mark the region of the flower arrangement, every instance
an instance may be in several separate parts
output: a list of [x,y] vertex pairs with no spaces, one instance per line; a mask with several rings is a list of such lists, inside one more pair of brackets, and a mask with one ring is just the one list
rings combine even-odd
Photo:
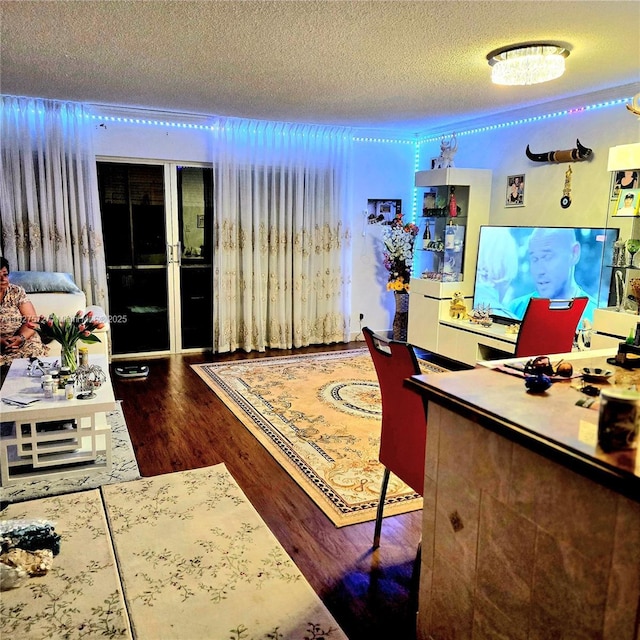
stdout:
[[75,348],[78,341],[86,343],[102,342],[93,332],[104,327],[104,323],[95,321],[93,317],[93,311],[84,313],[80,310],[71,318],[58,318],[54,313],[47,317],[41,315],[36,323],[30,322],[28,326],[40,334],[42,340],[45,344],[55,340],[60,343],[62,350],[62,359],[61,366],[67,366],[74,372],[77,366]]
[[397,213],[395,217],[383,231],[384,253],[384,266],[389,272],[389,279],[387,285],[387,290],[408,292],[413,259],[413,251],[415,239],[419,231],[418,226],[413,223],[403,223],[401,214]]

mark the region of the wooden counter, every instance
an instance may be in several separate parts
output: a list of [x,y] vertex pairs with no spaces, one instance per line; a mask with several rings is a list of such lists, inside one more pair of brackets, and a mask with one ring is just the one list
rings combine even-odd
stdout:
[[[635,450],[606,454],[597,446],[598,400],[589,408],[577,406],[576,400],[587,397],[576,388],[581,384],[576,378],[557,381],[543,394],[528,393],[524,385],[524,379],[515,372],[511,375],[500,370],[488,367],[498,367],[505,362],[518,362],[514,359],[489,363],[487,367],[479,367],[471,371],[455,372],[439,375],[419,375],[412,378],[410,384],[433,399],[459,413],[470,416],[487,428],[497,432],[618,491],[640,502],[640,457]],[[619,383],[640,385],[640,370],[630,370],[608,364],[605,358],[613,353],[607,350],[600,356],[569,354],[562,359],[573,360],[576,372],[582,367],[611,369],[615,375],[606,382],[593,384],[601,389]],[[562,357],[556,357],[551,362],[558,362]]]
[[[429,399],[423,519],[422,563],[417,637],[421,640],[489,638],[598,638],[615,640],[640,639],[640,471],[635,450],[606,454],[597,446],[598,408],[584,408],[574,404],[581,396],[578,381],[562,380],[540,395],[526,392],[523,377],[482,367],[469,371],[415,376],[407,383]],[[610,352],[568,354],[576,369],[586,366],[615,369],[605,361]],[[640,373],[616,368],[613,381],[627,385],[640,378]]]

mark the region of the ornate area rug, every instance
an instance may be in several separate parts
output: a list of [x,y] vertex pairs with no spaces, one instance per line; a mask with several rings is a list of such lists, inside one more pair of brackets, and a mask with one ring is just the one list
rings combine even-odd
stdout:
[[103,486],[102,491],[134,637],[138,640],[313,640],[347,640],[337,623],[250,503],[224,465],[220,464],[211,467],[168,474],[126,483]]
[[37,498],[96,488],[108,483],[121,482],[140,478],[140,474],[125,420],[119,404],[117,409],[107,414],[107,421],[112,431],[112,467],[110,471],[101,471],[79,475],[71,475],[64,478],[27,481],[0,487],[0,502],[7,502],[12,503]]
[[[351,350],[197,365],[191,365],[198,374],[338,527],[375,519],[383,471],[378,459],[381,407],[379,385],[368,349]],[[422,499],[392,474],[385,502],[385,516],[421,509]],[[424,372],[441,372],[446,370],[421,360]]]

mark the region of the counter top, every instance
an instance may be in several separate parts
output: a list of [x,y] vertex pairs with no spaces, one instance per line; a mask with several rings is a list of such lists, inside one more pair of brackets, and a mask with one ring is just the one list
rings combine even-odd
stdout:
[[[635,500],[640,502],[640,465],[635,449],[605,454],[597,444],[598,402],[587,408],[576,405],[577,400],[589,397],[579,391],[581,380],[576,378],[557,381],[544,393],[530,393],[525,389],[523,376],[514,371],[512,375],[491,367],[501,364],[526,360],[511,359],[492,363],[488,362],[474,370],[412,376],[406,383],[434,401],[476,421],[481,425],[599,482]],[[614,370],[614,376],[599,386],[640,384],[640,370],[629,370],[607,364],[607,358],[615,355],[615,350],[601,350],[592,353],[584,352],[551,356],[553,364],[561,359],[572,361],[576,370],[583,367],[599,367]]]
[[495,322],[489,326],[484,326],[479,323],[473,323],[469,320],[458,320],[446,318],[446,319],[441,318],[440,323],[447,326],[464,331],[497,339],[514,344],[517,342],[518,333],[507,333],[507,325]]

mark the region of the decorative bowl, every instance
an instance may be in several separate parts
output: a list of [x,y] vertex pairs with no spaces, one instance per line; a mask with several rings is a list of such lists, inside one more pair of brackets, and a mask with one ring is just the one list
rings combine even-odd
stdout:
[[604,382],[608,380],[613,374],[612,370],[595,367],[595,368],[584,367],[581,371],[582,372],[582,376],[585,381],[598,382]]

